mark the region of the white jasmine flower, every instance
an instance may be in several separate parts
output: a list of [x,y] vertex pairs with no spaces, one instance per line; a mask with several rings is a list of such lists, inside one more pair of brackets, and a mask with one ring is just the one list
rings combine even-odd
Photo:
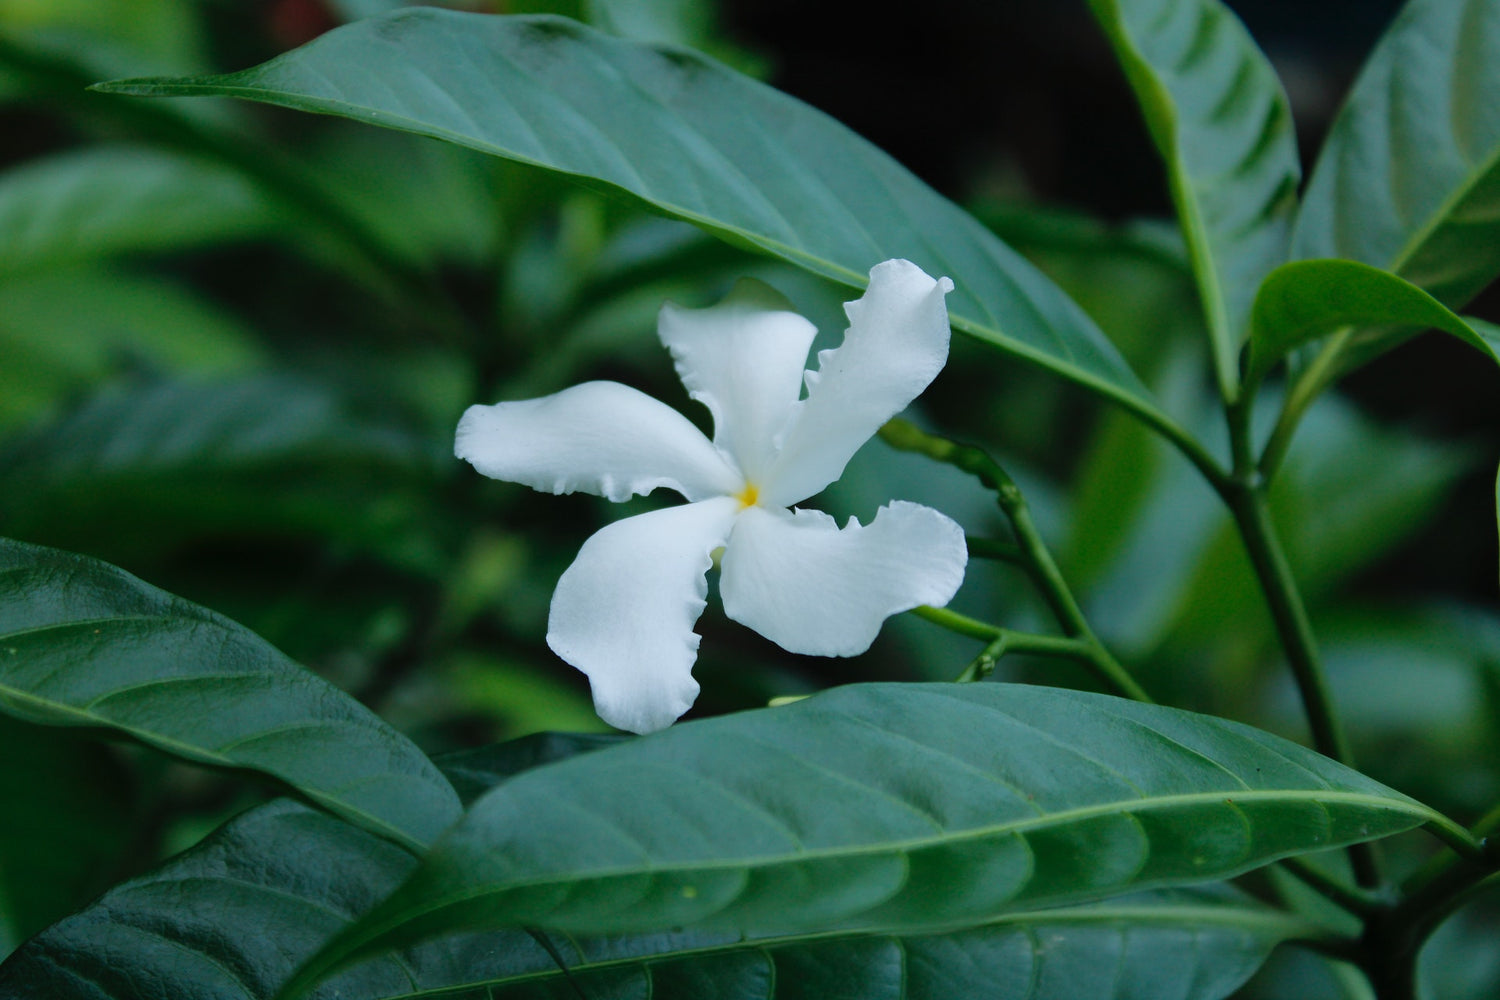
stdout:
[[692,630],[705,605],[711,555],[722,546],[720,587],[726,614],[794,653],[851,656],[868,650],[886,616],[921,605],[946,605],[961,584],[967,556],[963,532],[952,520],[928,506],[892,501],[865,527],[852,518],[842,530],[825,512],[789,508],[835,481],[857,449],[931,382],[946,362],[950,335],[944,297],[952,282],[930,277],[909,261],[889,260],[874,267],[864,296],[845,305],[850,324],[842,346],[819,354],[817,371],[804,370],[815,329],[772,289],[745,279],[719,304],[699,311],[664,305],[658,331],[692,397],[708,406],[715,427],[712,441],[667,405],[617,382],[588,382],[544,398],[469,407],[457,427],[455,453],[485,475],[557,494],[581,490],[619,501],[666,486],[690,502],[617,521],[591,536],[556,585],[546,639],[556,654],[588,675],[599,717],[616,727],[642,733],[667,727],[691,706],[700,688],[691,675],[700,638]]

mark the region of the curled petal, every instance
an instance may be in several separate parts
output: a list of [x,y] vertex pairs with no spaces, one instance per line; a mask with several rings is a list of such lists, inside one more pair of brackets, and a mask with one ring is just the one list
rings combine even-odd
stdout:
[[811,323],[795,313],[782,295],[756,280],[742,279],[722,302],[706,309],[684,309],[668,303],[660,312],[659,337],[672,354],[678,373],[692,398],[705,404],[714,417],[714,443],[735,459],[750,481],[758,481],[768,471],[777,443],[799,402],[808,353],[816,331]]
[[744,480],[697,428],[678,412],[639,391],[615,382],[598,381],[581,384],[549,396],[535,399],[469,407],[458,423],[455,456],[470,461],[481,474],[556,494],[584,491],[618,501],[665,486],[692,500],[739,492]]
[[691,674],[700,638],[691,629],[704,608],[712,551],[725,543],[741,505],[737,499],[721,497],[630,517],[608,525],[590,537],[558,583],[551,605],[546,643],[556,654],[589,676],[597,715],[613,726],[640,734],[664,728],[691,707],[699,689]]
[[901,411],[926,388],[946,364],[950,334],[944,296],[953,286],[949,278],[934,279],[906,260],[888,260],[871,269],[869,287],[861,298],[844,306],[851,324],[840,347],[819,353],[819,370],[807,374],[808,397],[799,404],[774,468],[761,487],[767,505],[789,506],[817,493],[840,476],[851,456],[892,416]]
[[782,511],[750,506],[738,518],[722,560],[721,592],[726,614],[794,653],[846,656],[862,653],[872,644],[886,616],[921,605],[944,606],[961,585],[968,556],[963,531],[955,522],[931,508],[899,500],[882,508],[868,527],[852,520],[841,530],[829,515],[809,510]]

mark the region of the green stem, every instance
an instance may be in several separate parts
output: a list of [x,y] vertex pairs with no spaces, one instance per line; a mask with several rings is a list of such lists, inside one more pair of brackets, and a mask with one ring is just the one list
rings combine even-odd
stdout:
[[1024,557],[1019,547],[1013,543],[1002,540],[973,536],[965,536],[970,558],[983,558],[1017,564],[1024,563]]
[[[1125,669],[1108,651],[1093,632],[1035,524],[1020,490],[1005,470],[982,450],[927,434],[906,421],[893,418],[880,429],[880,437],[893,447],[921,454],[956,467],[978,478],[982,484],[995,492],[998,504],[1012,525],[1023,564],[1067,636],[1088,648],[1087,662],[1097,674],[1127,697],[1149,703],[1153,700]],[[1023,651],[1010,644],[1009,649]]]
[[920,606],[912,610],[914,614],[958,634],[988,642],[985,650],[958,679],[962,681],[979,679],[992,671],[1001,654],[1009,652],[1066,658],[1086,663],[1091,663],[1095,652],[1084,639],[1039,634],[1008,629],[983,622],[945,608]]
[[[1229,507],[1266,600],[1285,655],[1303,703],[1315,750],[1346,765],[1352,761],[1349,746],[1333,704],[1313,629],[1293,573],[1271,516],[1265,482],[1255,466],[1252,448],[1250,416],[1254,397],[1246,394],[1226,411],[1235,471],[1221,493]],[[1383,883],[1372,846],[1360,843],[1349,849],[1358,884],[1371,889]]]
[[1259,474],[1267,483],[1274,477],[1284,459],[1302,417],[1332,377],[1338,361],[1353,332],[1353,327],[1345,327],[1329,337],[1314,360],[1291,385],[1276,424],[1262,453],[1259,463]]
[[1396,906],[1370,920],[1361,944],[1366,961],[1364,965],[1380,1000],[1415,1000],[1416,964],[1422,945],[1439,925],[1477,892],[1500,883],[1492,865],[1477,862],[1471,858],[1460,858],[1437,877],[1410,894]]
[[1281,867],[1323,896],[1356,916],[1367,917],[1388,907],[1389,901],[1384,894],[1347,885],[1341,880],[1322,871],[1299,857],[1289,857],[1280,862]]
[[1331,696],[1309,619],[1289,565],[1271,520],[1267,501],[1262,491],[1252,488],[1236,493],[1231,510],[1261,585],[1305,707],[1314,747],[1326,756],[1346,763],[1350,758],[1348,743],[1332,705]]
[[1007,648],[1006,637],[1002,635],[987,644],[977,657],[969,663],[956,679],[954,683],[967,683],[979,681],[989,676],[995,669]]

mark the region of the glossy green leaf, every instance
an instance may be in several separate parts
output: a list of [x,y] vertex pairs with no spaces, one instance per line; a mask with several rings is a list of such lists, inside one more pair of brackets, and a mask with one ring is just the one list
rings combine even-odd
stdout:
[[[832,1000],[942,1000],[975,995],[1023,996],[1035,1000],[1211,1000],[1226,996],[1255,969],[1278,940],[1314,932],[1303,920],[1271,910],[1222,886],[1139,894],[1108,902],[1019,914],[986,924],[933,935],[771,933],[748,939],[720,932],[686,932],[593,938],[548,934],[545,938],[589,1000],[733,998],[737,1000]],[[161,996],[264,1000],[325,940],[400,884],[417,862],[381,839],[283,799],[240,817],[161,870],[117,887],[94,905],[36,937],[0,969],[0,998],[45,996],[52,1000],[156,1000]],[[348,1000],[469,996],[491,1000],[540,1000],[569,994],[569,980],[533,934],[511,930],[455,935],[362,964],[322,983],[311,996]],[[443,760],[444,771],[458,783],[488,788],[507,775],[595,746],[563,734],[547,734]]]
[[273,216],[250,182],[223,167],[180,154],[138,146],[108,146],[58,154],[29,162],[0,175],[0,273],[78,263],[131,251],[163,251],[258,235],[266,231]]
[[196,763],[255,771],[277,778],[324,807],[413,848],[426,844],[457,817],[460,805],[450,785],[415,746],[350,697],[294,663],[249,631],[213,612],[159,590],[110,565],[70,553],[0,540],[0,712],[43,725],[96,728],[132,738]]
[[837,689],[788,706],[704,720],[519,775],[480,799],[394,895],[318,954],[295,983],[304,988],[349,959],[437,933],[484,926],[531,926],[577,933],[613,933],[687,926],[745,932],[869,928],[908,930],[989,920],[1004,912],[1230,876],[1287,855],[1383,836],[1440,818],[1429,809],[1306,749],[1238,724],[1186,712],[1065,690],[998,684],[951,685],[873,684]]
[[1453,309],[1462,306],[1500,271],[1500,116],[1494,112],[1500,87],[1500,3],[1495,0],[1410,0],[1377,45],[1332,128],[1306,189],[1293,240],[1294,258],[1344,257],[1397,273]]
[[1258,381],[1282,355],[1306,343],[1344,328],[1382,327],[1433,328],[1452,334],[1500,363],[1500,339],[1476,329],[1421,288],[1390,272],[1351,260],[1299,260],[1282,266],[1268,276],[1255,298],[1248,381]]
[[293,535],[341,541],[377,552],[398,563],[427,565],[433,527],[421,518],[437,477],[432,444],[406,425],[325,384],[283,374],[256,374],[237,378],[110,386],[53,420],[31,426],[0,447],[0,509],[6,530],[19,537],[118,559],[160,553],[184,541],[220,533]]
[[658,211],[693,223],[731,242],[768,253],[845,284],[863,286],[870,267],[884,258],[905,257],[957,283],[947,302],[956,327],[1142,411],[1155,413],[1148,394],[1109,342],[1070,300],[984,227],[875,148],[820,112],[695,53],[611,38],[570,21],[549,17],[494,17],[423,8],[347,25],[261,67],[218,77],[140,79],[100,85],[109,92],[139,95],[223,95],[258,100],[428,135],[561,172],[631,195]]
[[1107,33],[1142,109],[1156,147],[1166,163],[1171,193],[1189,252],[1223,386],[1232,392],[1238,348],[1247,326],[1252,298],[1263,276],[1285,259],[1300,170],[1290,110],[1276,74],[1234,13],[1217,0],[1090,0],[1090,6]]

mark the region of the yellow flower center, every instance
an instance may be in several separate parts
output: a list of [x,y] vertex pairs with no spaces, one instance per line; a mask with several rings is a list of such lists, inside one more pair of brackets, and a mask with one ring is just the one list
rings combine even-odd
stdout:
[[759,493],[758,487],[752,483],[747,483],[744,488],[737,496],[743,507],[747,507],[755,505],[758,501]]

